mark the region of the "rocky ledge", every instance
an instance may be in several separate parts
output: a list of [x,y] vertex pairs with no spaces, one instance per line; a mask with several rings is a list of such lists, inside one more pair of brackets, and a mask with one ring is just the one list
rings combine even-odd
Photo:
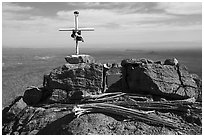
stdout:
[[130,59],[122,60],[121,64],[104,64],[96,63],[91,57],[77,61],[74,56],[74,63],[70,63],[70,57],[68,63],[54,69],[48,74],[44,75],[43,87],[38,87],[32,86],[25,90],[24,94],[18,97],[9,105],[2,110],[2,133],[11,135],[16,134],[22,135],[47,134],[56,134],[60,135],[65,134],[119,134],[170,134],[174,135],[181,134],[189,135],[202,134],[202,80],[195,74],[190,74],[185,66],[181,64],[175,59],[168,59],[164,61],[154,61],[146,59]]

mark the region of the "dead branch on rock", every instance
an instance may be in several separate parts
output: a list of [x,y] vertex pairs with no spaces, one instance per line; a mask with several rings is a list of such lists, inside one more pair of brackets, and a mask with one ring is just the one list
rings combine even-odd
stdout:
[[147,101],[151,100],[150,98],[144,95],[132,94],[120,92],[115,92],[111,93],[105,93],[98,95],[92,95],[84,96],[82,102],[83,103],[93,102],[94,103],[99,102],[103,102],[115,99],[116,98],[123,97],[127,96],[135,99],[136,100],[143,101]]
[[103,98],[103,97],[117,95],[122,94],[122,92],[114,92],[110,93],[105,93],[97,95],[90,95],[92,94],[84,96],[84,99],[94,99]]
[[199,112],[203,111],[201,109],[201,108],[195,106],[195,99],[193,98],[191,98],[183,100],[166,101],[136,101],[129,97],[126,97],[126,101],[121,102],[117,102],[114,104],[119,104],[123,106],[131,106],[138,109],[147,110],[162,110],[171,111],[188,112],[190,110],[196,111]]
[[167,121],[161,118],[156,115],[149,114],[138,110],[124,107],[116,105],[105,103],[92,103],[90,104],[86,104],[78,105],[74,107],[73,111],[78,117],[86,113],[96,112],[101,113],[107,113],[116,115],[120,115],[126,118],[131,119],[143,121],[150,124],[166,126],[172,128],[177,128],[177,124],[171,121]]
[[155,113],[155,109],[157,111],[174,112],[178,112],[187,113],[190,111],[201,113],[203,108],[195,106],[197,105],[194,98],[184,99],[185,100],[180,100],[166,101],[168,100],[160,101],[153,101],[152,97],[143,95],[124,93],[120,92],[116,92],[114,93],[106,93],[99,95],[93,95],[85,96],[83,101],[80,103],[84,103],[74,107],[73,111],[78,117],[83,114],[96,112],[99,113],[106,113],[123,116],[124,117],[130,119],[139,120],[148,123],[156,125],[161,125],[166,126],[172,128],[178,128],[178,121],[167,116],[160,116]]
[[[114,92],[116,93],[106,93],[99,95],[91,95],[85,98],[82,102],[83,103],[101,103],[108,102],[112,101],[113,104],[123,106],[125,107],[128,106],[132,108],[143,110],[162,110],[171,111],[188,112],[190,108],[190,110],[194,110],[198,112],[201,112],[201,108],[195,107],[195,98],[191,98],[182,100],[164,101],[153,101],[151,97],[143,95],[133,94],[118,92]],[[114,99],[119,99],[117,98],[122,98],[122,102],[121,100],[114,101]]]

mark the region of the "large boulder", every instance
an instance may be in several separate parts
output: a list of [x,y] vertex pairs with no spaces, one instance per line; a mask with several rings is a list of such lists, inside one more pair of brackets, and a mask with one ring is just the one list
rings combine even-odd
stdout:
[[182,99],[186,98],[193,97],[197,99],[199,94],[199,88],[196,83],[194,79],[188,71],[186,67],[181,65],[174,65],[171,63],[168,65],[164,65],[156,63],[153,63],[147,60],[143,59],[142,60],[138,59],[127,59],[120,62],[123,67],[122,71],[123,75],[123,82],[125,83],[125,87],[127,91],[132,92],[150,94],[161,96],[165,97],[169,99]]
[[[102,64],[90,63],[92,64],[86,63],[80,63],[78,64],[66,64],[52,70],[49,75],[45,75],[44,78],[44,87],[45,87],[51,91],[56,89],[60,89],[62,91],[56,91],[52,93],[52,97],[57,95],[61,95],[64,97],[56,97],[61,99],[58,100],[65,99],[67,99],[72,96],[73,92],[81,92],[89,94],[98,94],[102,93],[103,72],[103,68]],[[57,98],[53,99],[56,100],[56,99]]]

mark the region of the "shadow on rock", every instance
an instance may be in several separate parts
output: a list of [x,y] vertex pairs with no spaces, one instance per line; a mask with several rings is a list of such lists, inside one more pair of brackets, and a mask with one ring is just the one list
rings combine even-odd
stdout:
[[65,133],[64,134],[72,135],[73,134],[69,131],[63,131],[63,126],[65,126],[69,123],[75,118],[77,117],[73,114],[75,113],[71,113],[67,115],[66,115],[63,117],[49,124],[44,128],[40,130],[39,131],[37,134],[38,135],[57,135]]

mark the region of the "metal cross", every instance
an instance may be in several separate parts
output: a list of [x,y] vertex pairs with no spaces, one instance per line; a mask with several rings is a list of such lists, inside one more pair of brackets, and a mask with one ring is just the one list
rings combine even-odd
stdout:
[[79,28],[78,25],[78,20],[79,12],[78,11],[74,11],[75,20],[74,25],[76,27],[72,28],[64,29],[59,29],[59,31],[72,31],[72,33],[71,37],[74,38],[75,42],[76,40],[76,55],[79,55],[79,46],[78,48],[79,44],[78,42],[80,41],[84,42],[84,41],[81,35],[81,31],[94,31],[94,28]]

